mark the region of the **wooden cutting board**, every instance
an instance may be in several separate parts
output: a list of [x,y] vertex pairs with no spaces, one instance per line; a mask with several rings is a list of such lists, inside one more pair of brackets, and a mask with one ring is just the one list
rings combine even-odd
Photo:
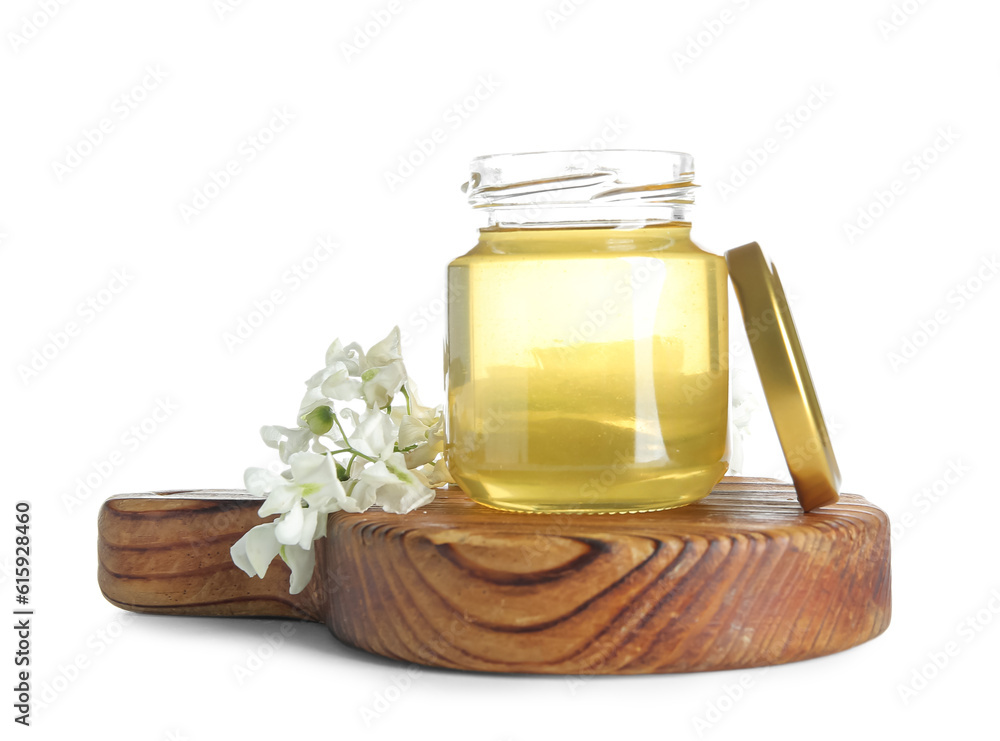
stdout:
[[230,560],[229,547],[260,520],[255,513],[261,502],[240,491],[179,491],[116,496],[103,503],[99,518],[99,583],[106,598],[118,607],[139,612],[192,615],[285,617],[324,622],[343,643],[402,661],[464,670],[570,674],[637,674],[731,669],[785,663],[834,653],[872,639],[887,628],[890,617],[889,523],[885,513],[858,495],[842,495],[839,503],[804,514],[790,485],[767,479],[725,478],[705,500],[681,509],[642,514],[564,515],[508,513],[479,506],[457,489],[440,489],[435,502],[402,517],[380,511],[330,514],[328,537],[317,542],[317,568],[311,584],[299,595],[288,595],[288,568],[277,559],[262,579],[246,577]]

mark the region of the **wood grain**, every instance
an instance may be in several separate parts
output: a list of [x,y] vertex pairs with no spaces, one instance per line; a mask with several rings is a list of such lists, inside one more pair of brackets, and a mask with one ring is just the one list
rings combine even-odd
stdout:
[[859,496],[844,494],[839,503],[805,514],[798,504],[793,487],[769,480],[725,478],[708,498],[682,509],[629,515],[535,515],[504,512],[476,505],[458,490],[445,489],[425,508],[401,517],[379,511],[331,515],[327,539],[317,542],[317,575],[302,595],[287,595],[288,569],[276,561],[264,580],[248,578],[229,561],[228,547],[255,523],[258,503],[241,492],[150,494],[110,499],[100,513],[100,583],[109,601],[138,611],[225,615],[266,615],[322,621],[345,643],[401,661],[479,671],[578,674],[633,674],[731,669],[781,663],[834,653],[871,639],[887,629],[890,617],[889,525],[884,513]]
[[249,578],[231,562],[230,547],[248,530],[263,521],[256,515],[262,501],[242,491],[203,490],[199,491],[153,492],[108,498],[100,510],[98,528],[98,582],[105,597],[115,605],[131,611],[162,614],[293,617],[322,622],[324,579],[313,579],[305,591],[297,595],[288,595],[289,571],[279,558],[270,566],[265,579]]

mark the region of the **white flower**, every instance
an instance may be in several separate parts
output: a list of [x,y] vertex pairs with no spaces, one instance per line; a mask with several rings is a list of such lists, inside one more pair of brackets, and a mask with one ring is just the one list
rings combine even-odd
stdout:
[[264,577],[268,567],[276,555],[280,555],[291,570],[289,593],[294,594],[301,592],[311,579],[315,564],[315,549],[305,549],[295,545],[283,545],[275,537],[276,523],[266,523],[253,528],[231,547],[231,556],[235,564],[250,576]]
[[395,361],[391,364],[381,367],[374,367],[366,369],[361,376],[361,394],[368,406],[375,408],[383,408],[391,403],[394,396],[399,392],[406,380],[406,372],[401,362]]
[[456,484],[455,480],[452,477],[443,457],[432,464],[426,464],[420,468],[421,473],[427,478],[428,482],[431,487],[436,487],[445,484]]
[[382,408],[389,404],[407,380],[400,350],[400,329],[396,325],[385,338],[370,348],[367,354],[360,354],[359,361],[361,384],[361,393],[369,407]]
[[278,450],[281,461],[287,464],[292,455],[308,450],[310,446],[315,440],[315,436],[308,427],[289,428],[285,427],[268,425],[260,428],[260,435],[267,446]]
[[371,498],[387,512],[398,514],[404,514],[433,500],[434,493],[420,472],[407,470],[403,454],[393,453],[384,460],[380,460],[368,466],[359,474],[357,482],[352,491],[352,496],[362,501]]
[[432,462],[437,455],[443,453],[445,436],[443,406],[427,407],[420,404],[415,386],[409,378],[406,382],[407,405],[397,404],[390,414],[399,427],[398,449],[404,453],[408,468],[413,469]]
[[264,576],[271,561],[279,553],[292,570],[290,593],[295,594],[303,588],[311,576],[315,556],[312,552],[312,542],[326,535],[327,513],[342,510],[357,512],[364,510],[355,499],[348,496],[337,476],[336,465],[331,456],[301,451],[290,457],[292,479],[288,480],[265,469],[251,468],[245,472],[245,485],[250,494],[267,497],[257,513],[262,517],[279,514],[277,520],[253,528],[231,547],[231,555],[235,563],[250,576]]
[[368,408],[360,416],[352,410],[345,410],[346,414],[353,420],[355,427],[354,431],[348,435],[348,444],[361,453],[372,458],[383,459],[390,455],[393,451],[397,436],[397,430],[390,416],[378,409]]
[[402,362],[402,357],[400,349],[401,337],[399,327],[395,326],[384,339],[372,346],[366,354],[361,354],[361,371],[370,368],[386,366],[394,362]]
[[281,547],[274,535],[275,523],[266,523],[253,528],[241,537],[231,548],[231,556],[235,564],[248,575],[264,577],[270,564],[279,552]]
[[[306,380],[306,392],[299,407],[298,427],[266,426],[260,429],[262,438],[290,467],[279,476],[261,468],[247,469],[245,476],[246,489],[253,495],[265,498],[258,515],[278,517],[251,529],[230,549],[233,562],[249,575],[263,577],[275,556],[280,556],[291,570],[290,593],[295,594],[305,588],[315,567],[314,541],[326,535],[328,513],[340,510],[358,513],[378,503],[386,512],[404,514],[434,499],[433,486],[454,482],[441,456],[444,446],[444,418],[442,408],[421,407],[402,360],[400,329],[396,327],[366,353],[356,342],[345,347],[338,338],[327,349],[324,368]],[[351,408],[338,410],[337,402],[363,401],[366,407],[360,414]],[[397,404],[395,397],[402,390],[407,404]],[[354,424],[347,430],[341,419]]]
[[335,361],[309,378],[306,382],[307,389],[300,404],[299,417],[301,419],[317,408],[331,405],[331,400],[350,401],[361,397],[361,381],[350,377],[350,367],[345,362]]
[[356,343],[352,343],[345,348],[338,338],[329,347],[326,354],[326,364],[328,367],[332,366],[336,363],[343,363],[347,368],[350,374],[355,377],[360,376],[361,372],[360,360],[365,356],[360,346]]
[[306,381],[307,390],[300,405],[299,415],[300,419],[320,406],[331,406],[331,400],[349,401],[363,397],[367,406],[382,408],[391,403],[407,379],[400,350],[401,337],[398,325],[383,339],[370,348],[367,355],[356,342],[344,347],[339,339],[335,340],[328,349],[326,355],[326,366]]
[[281,546],[280,554],[282,558],[289,567],[291,571],[289,594],[296,594],[302,591],[310,580],[314,571],[316,558],[315,549],[304,549],[297,546]]
[[444,420],[442,408],[430,409],[417,407],[414,411],[418,413],[404,415],[400,424],[398,448],[404,451],[407,467],[412,469],[430,463],[444,451]]
[[[258,513],[262,517],[278,513],[288,513],[297,518],[303,508],[330,512],[342,509],[351,512],[361,511],[347,495],[337,475],[336,464],[332,456],[306,452],[293,456],[290,461],[292,481],[286,481],[263,469],[249,469],[245,478],[248,491],[253,494],[266,493],[267,498]],[[254,473],[260,471],[261,484]],[[296,542],[291,540],[280,540],[284,543]]]

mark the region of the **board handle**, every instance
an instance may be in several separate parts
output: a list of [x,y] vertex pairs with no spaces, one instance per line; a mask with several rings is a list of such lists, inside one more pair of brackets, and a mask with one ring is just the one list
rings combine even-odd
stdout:
[[142,613],[217,616],[247,616],[295,618],[322,622],[323,580],[314,578],[302,593],[289,595],[289,568],[278,558],[269,567],[264,578],[249,577],[232,562],[229,549],[246,531],[264,521],[256,514],[262,501],[239,490],[199,490],[193,491],[152,492],[110,497],[101,507],[98,524],[98,579],[103,595],[119,608]]

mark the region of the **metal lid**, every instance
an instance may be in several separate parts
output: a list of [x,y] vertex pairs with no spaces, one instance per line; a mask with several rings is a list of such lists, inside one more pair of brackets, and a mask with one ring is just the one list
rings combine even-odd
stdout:
[[801,505],[807,511],[836,502],[839,496],[840,474],[819,404],[780,281],[773,264],[769,265],[757,243],[753,242],[728,251],[726,255],[729,271],[741,309],[748,337],[772,419]]

